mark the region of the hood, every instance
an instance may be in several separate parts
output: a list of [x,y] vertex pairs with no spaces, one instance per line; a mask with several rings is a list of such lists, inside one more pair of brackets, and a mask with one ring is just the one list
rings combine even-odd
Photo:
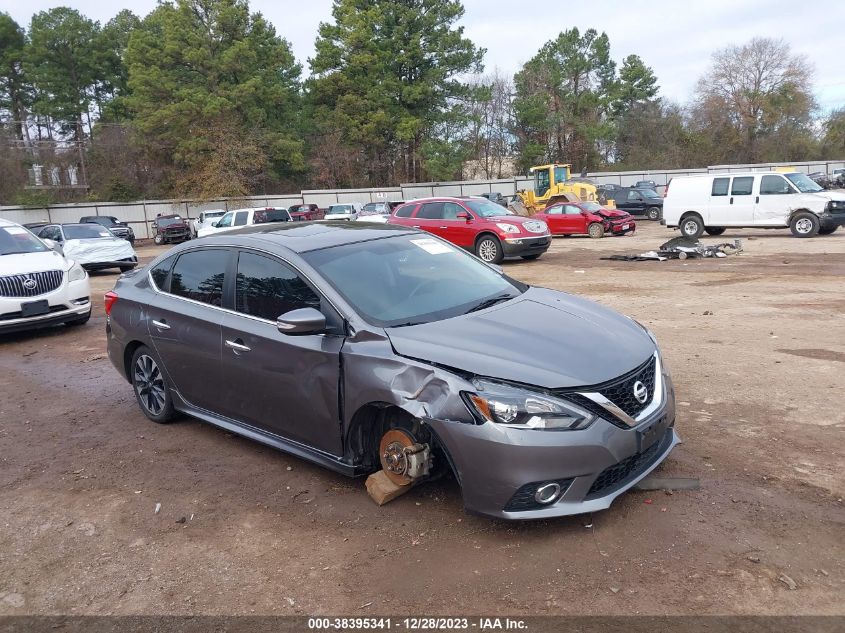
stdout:
[[475,375],[534,385],[549,389],[594,385],[613,379],[639,366],[655,351],[654,343],[642,328],[629,318],[593,302],[560,292],[538,288],[532,288],[518,298],[491,308],[446,320],[414,326],[385,329],[396,352],[402,355],[462,370]]
[[13,254],[0,256],[0,269],[2,269],[2,276],[58,270],[68,271],[70,265],[64,257],[53,250],[42,252]]
[[134,250],[128,241],[114,237],[99,239],[78,239],[66,240],[62,247],[66,256],[82,264],[114,261],[131,257],[135,255]]
[[811,195],[827,201],[845,201],[845,192],[832,190],[825,190],[825,191],[806,194],[804,195]]
[[600,211],[596,212],[599,215],[609,218],[616,218],[629,217],[630,214],[626,211],[618,209],[612,209],[602,208]]

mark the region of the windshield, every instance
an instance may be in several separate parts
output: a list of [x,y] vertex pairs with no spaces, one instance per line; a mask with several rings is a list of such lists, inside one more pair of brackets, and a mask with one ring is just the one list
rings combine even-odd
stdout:
[[639,192],[646,198],[658,199],[662,197],[652,189],[640,189]]
[[223,211],[217,211],[213,212],[205,212],[204,217],[204,218],[208,219],[209,218],[216,218],[221,217],[227,212]]
[[810,193],[823,191],[823,188],[805,175],[800,173],[790,173],[785,175],[798,189],[801,193]]
[[331,205],[326,214],[327,215],[353,213],[352,205]]
[[95,226],[91,224],[79,224],[77,225],[65,225],[63,228],[65,239],[69,240],[76,239],[91,239],[110,238],[114,235],[109,231],[101,226]]
[[167,218],[161,217],[163,218],[157,218],[156,221],[159,227],[165,227],[173,225],[182,223],[181,217],[177,217]]
[[26,229],[21,227],[13,226],[0,227],[0,256],[6,255],[26,253],[43,252],[49,250],[45,244]]
[[96,217],[93,217],[83,220],[87,223],[96,223],[101,225],[107,227],[115,226],[116,224],[111,218],[104,216],[100,216]]
[[462,250],[440,240],[419,235],[403,235],[394,237],[344,245],[305,253],[304,258],[371,324],[383,327],[393,327],[418,324],[450,318],[466,313],[486,301],[495,298],[507,299],[521,294],[526,287],[501,275]]
[[498,204],[492,202],[486,199],[469,199],[463,201],[464,205],[472,210],[473,212],[482,217],[496,217],[506,215],[515,215],[514,213]]
[[605,208],[602,205],[596,202],[587,201],[589,202],[583,202],[579,203],[582,208],[588,211],[592,212],[596,212]]

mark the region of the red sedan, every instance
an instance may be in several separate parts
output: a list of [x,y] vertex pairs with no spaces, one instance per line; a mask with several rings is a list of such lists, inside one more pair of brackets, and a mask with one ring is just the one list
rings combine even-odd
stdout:
[[550,231],[553,235],[571,235],[586,234],[593,238],[602,238],[605,234],[620,235],[635,232],[636,224],[631,215],[624,211],[604,208],[598,202],[564,202],[549,206],[543,211],[532,216],[547,223]]

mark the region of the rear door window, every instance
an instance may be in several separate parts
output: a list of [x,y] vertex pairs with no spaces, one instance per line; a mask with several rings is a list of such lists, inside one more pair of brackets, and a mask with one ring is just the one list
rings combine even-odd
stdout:
[[247,252],[241,252],[239,256],[236,284],[236,310],[241,313],[275,322],[279,316],[292,310],[309,307],[320,310],[320,298],[315,292],[294,270],[275,259]]
[[727,196],[730,182],[730,178],[726,177],[721,178],[714,178],[712,185],[711,196]]
[[734,196],[751,195],[754,181],[754,177],[734,177],[732,182],[731,193]]
[[395,213],[395,217],[411,217],[413,210],[417,207],[414,205],[405,205],[398,208]]
[[430,202],[422,205],[416,216],[418,219],[443,219],[444,203],[440,202]]
[[173,268],[170,281],[170,293],[179,296],[218,307],[222,306],[225,274],[230,256],[230,251],[222,249],[206,249],[190,251],[180,255]]

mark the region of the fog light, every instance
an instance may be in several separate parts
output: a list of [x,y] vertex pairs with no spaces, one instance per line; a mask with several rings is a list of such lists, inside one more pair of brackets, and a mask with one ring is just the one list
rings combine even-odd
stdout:
[[557,500],[561,491],[561,486],[555,482],[545,484],[539,487],[535,493],[534,497],[537,502],[544,505],[550,504]]
[[89,298],[87,297],[83,297],[85,298],[79,298],[72,301],[73,304],[79,306],[85,305],[89,303]]

